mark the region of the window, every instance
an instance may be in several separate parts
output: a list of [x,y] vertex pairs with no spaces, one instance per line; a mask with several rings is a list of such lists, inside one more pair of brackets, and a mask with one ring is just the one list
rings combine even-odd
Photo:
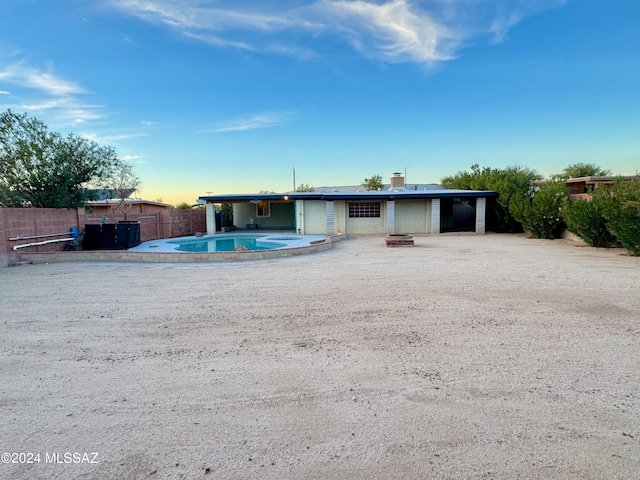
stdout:
[[269,217],[270,215],[270,203],[268,202],[264,202],[260,202],[256,204],[257,217]]
[[349,218],[380,218],[380,202],[349,202]]

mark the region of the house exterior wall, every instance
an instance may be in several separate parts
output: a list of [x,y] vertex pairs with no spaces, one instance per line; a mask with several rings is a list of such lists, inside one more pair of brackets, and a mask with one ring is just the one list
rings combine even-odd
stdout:
[[338,233],[346,232],[346,221],[348,213],[347,210],[347,202],[342,200],[334,201],[334,224],[335,232]]
[[246,224],[250,223],[251,218],[253,218],[255,222],[259,224],[262,222],[257,218],[256,205],[252,203],[232,203],[233,213],[233,224],[238,228],[245,228]]
[[395,202],[395,233],[420,234],[430,233],[431,229],[431,200],[403,200]]
[[326,202],[324,201],[304,200],[303,220],[304,226],[303,234],[319,234],[323,235],[327,234]]
[[351,234],[384,234],[385,232],[386,219],[387,215],[386,208],[386,201],[380,201],[380,217],[376,218],[352,218],[348,217],[348,203],[347,206],[346,233]]
[[[245,229],[253,217],[259,229],[296,229],[298,233],[328,235],[336,233],[357,234],[384,234],[397,233],[438,235],[444,231],[456,231],[455,216],[451,210],[455,202],[451,195],[442,198],[409,198],[400,195],[394,198],[376,200],[374,196],[369,199],[365,197],[352,200],[308,199],[297,199],[293,201],[275,201],[270,204],[271,217],[257,217],[256,204],[239,200],[233,203],[234,213],[234,223],[238,228]],[[475,210],[475,233],[485,233],[486,225],[486,197],[471,197]],[[349,217],[350,205],[351,203],[380,204],[380,217],[369,217],[365,216],[377,213],[370,205],[359,205],[354,212],[361,217]],[[469,215],[463,218],[469,221],[469,225],[464,224],[461,231],[474,231],[474,219]]]
[[277,202],[275,203],[270,203],[270,216],[266,217],[255,217],[260,228],[287,229],[294,229],[294,207],[293,202]]
[[253,203],[233,203],[233,213],[234,225],[238,228],[244,229],[251,224],[251,219],[254,219],[254,223],[257,224],[259,229],[281,229],[285,228],[290,229],[294,229],[294,207],[293,202],[270,202],[269,210],[271,215],[259,217],[257,210],[257,205]]

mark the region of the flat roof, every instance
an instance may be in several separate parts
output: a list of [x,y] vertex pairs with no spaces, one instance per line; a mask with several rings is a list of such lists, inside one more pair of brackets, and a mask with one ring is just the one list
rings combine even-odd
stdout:
[[397,187],[386,190],[366,191],[341,191],[337,189],[333,191],[317,192],[275,193],[232,194],[199,196],[199,200],[208,203],[259,202],[264,201],[315,200],[331,201],[336,200],[403,200],[449,198],[488,198],[497,196],[497,192],[493,191],[461,190],[450,189],[418,190],[407,190],[401,187]]
[[637,177],[629,175],[630,176],[590,176],[571,178],[567,179],[566,182],[567,184],[574,183],[583,183],[581,182],[590,183],[595,183],[612,182],[618,179],[631,180]]
[[[172,207],[172,205],[160,202],[136,198],[127,198],[123,203],[132,204],[145,204],[166,207]],[[105,199],[101,200],[88,201],[87,206],[108,206],[119,205],[122,201],[119,199]]]

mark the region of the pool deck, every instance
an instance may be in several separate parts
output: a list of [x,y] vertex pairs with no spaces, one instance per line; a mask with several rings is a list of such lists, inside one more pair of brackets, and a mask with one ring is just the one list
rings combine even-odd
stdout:
[[[279,245],[283,248],[291,248],[306,247],[315,244],[324,242],[327,237],[320,235],[299,235],[294,233],[280,232],[270,232],[252,233],[239,232],[235,233],[220,233],[209,235],[199,236],[190,236],[153,240],[141,243],[141,244],[128,250],[130,252],[142,252],[165,253],[176,252],[181,245],[217,240],[231,239],[241,237],[246,237],[259,238],[258,243],[268,246]],[[206,252],[190,252],[180,251],[177,253],[208,253]],[[210,252],[213,253],[229,253],[227,252]]]
[[[345,239],[345,234],[324,237],[318,235],[319,241],[303,246],[292,246],[286,248],[224,252],[193,252],[159,251],[152,247],[145,251],[119,250],[67,251],[37,253],[33,252],[21,252],[20,261],[34,264],[67,262],[81,262],[90,263],[94,262],[141,263],[194,263],[255,261],[288,257],[311,254],[326,251],[332,248],[333,242]],[[192,237],[179,237],[173,240],[188,238]],[[281,232],[276,235],[284,236]]]

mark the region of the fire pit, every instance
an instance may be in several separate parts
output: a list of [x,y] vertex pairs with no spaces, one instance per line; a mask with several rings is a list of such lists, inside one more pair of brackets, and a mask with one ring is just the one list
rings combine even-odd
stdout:
[[385,237],[387,247],[412,246],[414,245],[414,241],[412,235],[402,234],[390,234]]

